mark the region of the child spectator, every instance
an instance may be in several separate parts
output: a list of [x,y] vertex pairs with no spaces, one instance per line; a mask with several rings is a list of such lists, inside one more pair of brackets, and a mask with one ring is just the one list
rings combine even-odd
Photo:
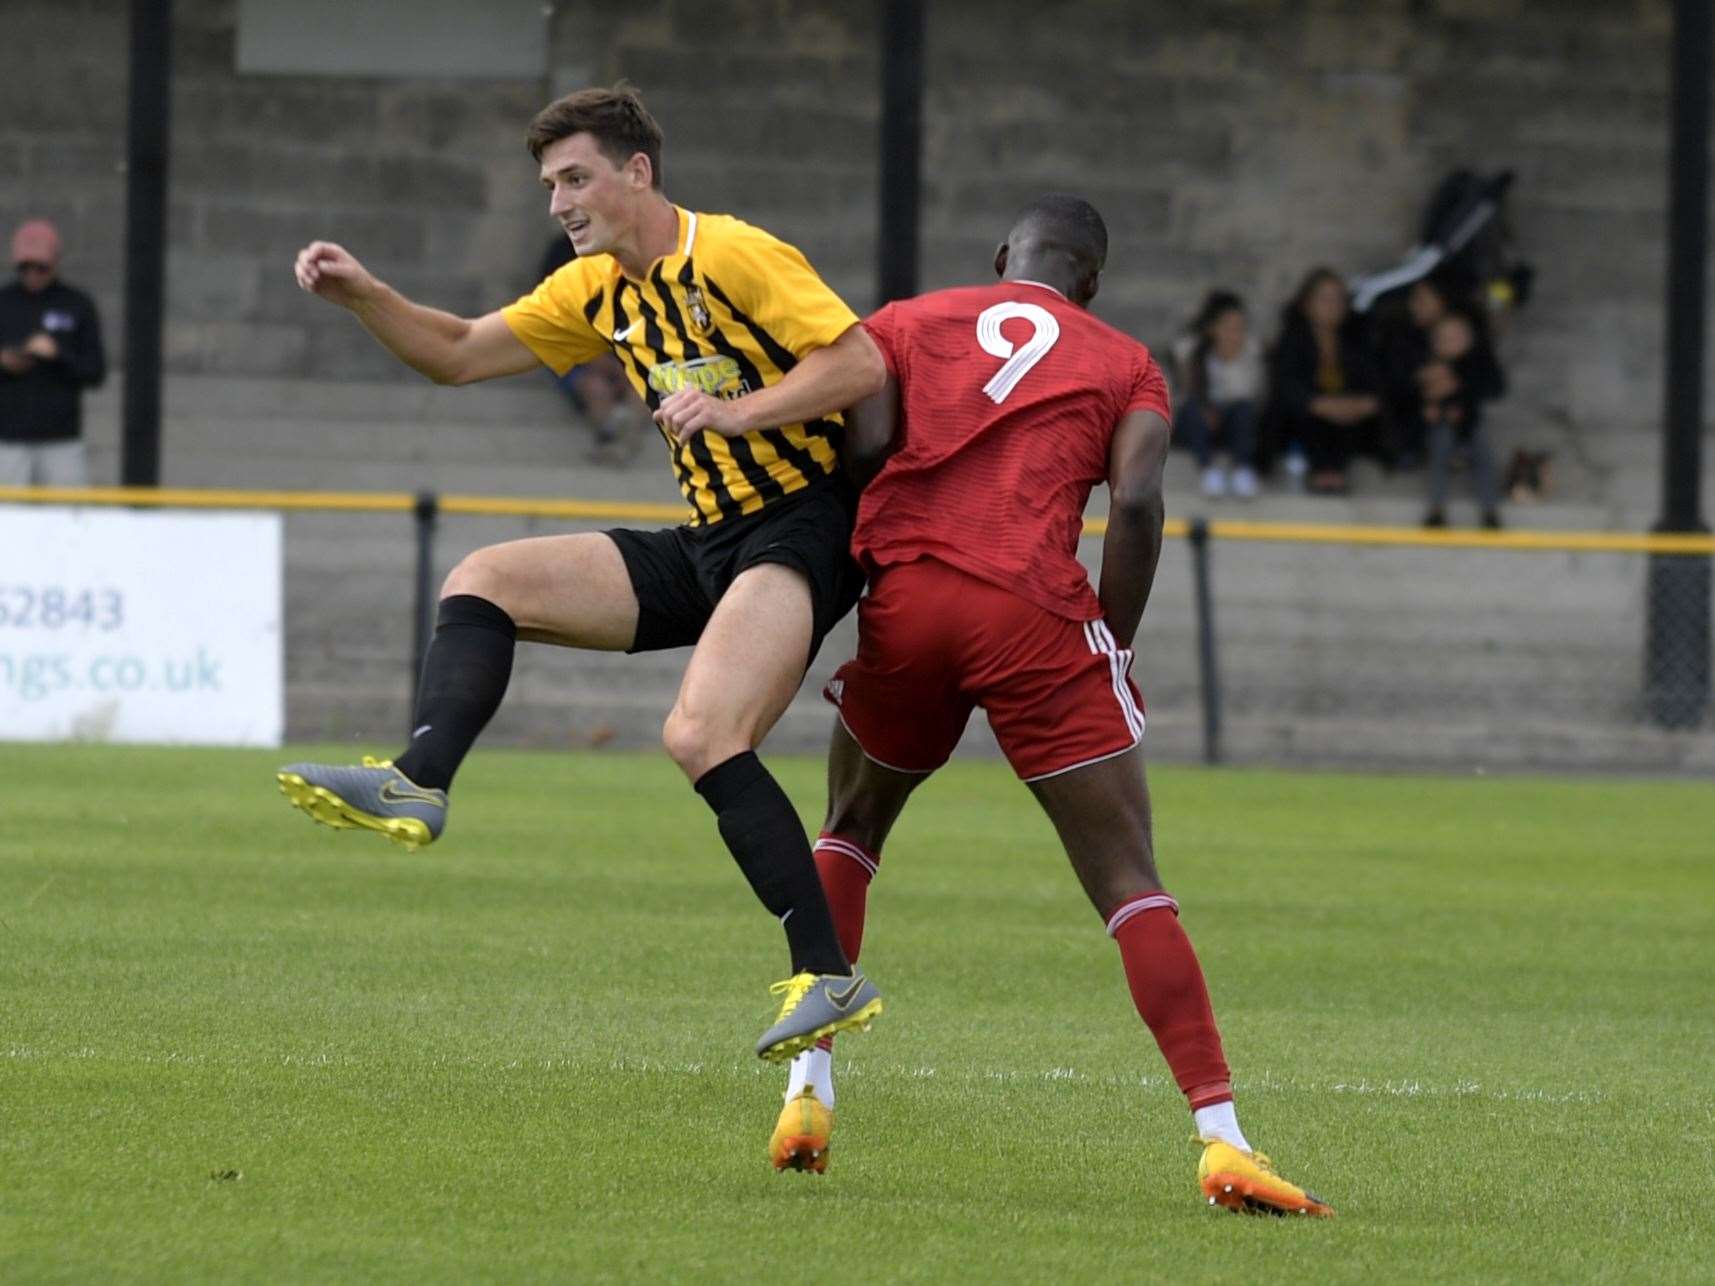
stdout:
[[1445,508],[1451,463],[1457,446],[1468,453],[1484,528],[1500,528],[1498,479],[1493,454],[1481,422],[1481,403],[1500,394],[1504,380],[1473,320],[1461,312],[1448,312],[1435,322],[1429,333],[1430,357],[1417,373],[1421,418],[1428,446],[1430,466],[1429,509],[1424,521],[1427,527],[1447,526]]
[[1348,292],[1341,278],[1327,267],[1310,271],[1282,313],[1282,330],[1274,352],[1271,386],[1289,450],[1307,457],[1309,489],[1320,494],[1343,494],[1348,488],[1347,464],[1355,451],[1375,449],[1381,406],[1378,375],[1368,350],[1351,319]]
[[[606,353],[555,378],[558,388],[577,418],[588,426],[593,436],[585,458],[592,464],[621,465],[629,462],[639,449],[656,437],[647,412],[633,392],[617,356]],[[551,238],[538,266],[538,280],[546,278],[577,256],[565,234],[557,233]]]
[[1380,356],[1386,406],[1396,463],[1403,468],[1419,467],[1425,458],[1426,442],[1418,375],[1430,357],[1430,331],[1450,310],[1450,295],[1446,283],[1432,276],[1413,283],[1406,294],[1403,310],[1394,305],[1391,317],[1383,321]]
[[1208,294],[1188,332],[1174,344],[1173,353],[1181,394],[1175,418],[1175,435],[1194,451],[1202,476],[1202,491],[1208,497],[1224,496],[1229,491],[1229,477],[1216,460],[1217,438],[1231,458],[1231,494],[1246,500],[1257,495],[1255,464],[1257,422],[1266,379],[1261,346],[1250,332],[1243,301],[1234,293],[1216,290]]

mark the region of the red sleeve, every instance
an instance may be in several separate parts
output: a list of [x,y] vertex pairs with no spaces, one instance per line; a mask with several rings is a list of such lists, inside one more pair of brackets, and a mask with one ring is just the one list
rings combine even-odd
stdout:
[[862,324],[881,352],[889,374],[897,378],[899,373],[895,347],[900,327],[900,314],[896,303],[889,303],[864,320]]
[[1145,351],[1138,363],[1130,396],[1121,416],[1138,411],[1152,411],[1171,421],[1172,417],[1170,400],[1166,380],[1153,356]]

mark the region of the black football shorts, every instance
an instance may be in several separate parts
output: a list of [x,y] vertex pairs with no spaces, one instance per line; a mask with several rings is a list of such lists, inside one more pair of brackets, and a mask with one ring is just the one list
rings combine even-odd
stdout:
[[854,607],[863,587],[863,574],[848,550],[856,511],[856,497],[844,477],[819,481],[752,514],[727,518],[714,524],[647,531],[616,529],[607,532],[619,548],[641,609],[631,653],[696,644],[722,595],[740,573],[759,564],[776,563],[798,570],[810,583],[813,611],[813,633],[806,665],[813,660],[825,636]]

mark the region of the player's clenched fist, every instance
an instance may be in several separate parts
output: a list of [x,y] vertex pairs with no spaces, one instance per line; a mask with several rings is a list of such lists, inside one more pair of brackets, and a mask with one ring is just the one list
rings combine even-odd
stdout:
[[379,283],[356,258],[338,244],[316,240],[300,251],[295,261],[294,270],[297,282],[302,289],[335,303],[348,307],[376,291]]
[[711,430],[723,437],[741,436],[749,427],[735,402],[717,398],[695,389],[680,389],[663,399],[652,418],[682,443],[701,431]]

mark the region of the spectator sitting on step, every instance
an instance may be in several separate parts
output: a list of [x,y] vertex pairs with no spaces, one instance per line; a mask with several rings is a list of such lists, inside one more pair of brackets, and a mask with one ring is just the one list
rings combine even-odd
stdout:
[[[577,418],[589,426],[593,437],[586,457],[594,464],[622,464],[628,462],[653,433],[645,408],[637,399],[616,355],[608,354],[572,368],[565,375],[553,378]],[[577,256],[567,236],[557,232],[547,247],[539,265],[538,280],[545,279]]]
[[1326,267],[1311,270],[1283,311],[1281,333],[1274,350],[1271,381],[1276,410],[1290,455],[1297,454],[1307,463],[1309,489],[1320,494],[1344,494],[1348,489],[1348,465],[1355,452],[1376,452],[1380,418],[1379,377],[1365,339],[1350,314],[1348,291],[1341,277]]
[[1215,459],[1217,443],[1224,447],[1232,462],[1231,494],[1247,500],[1258,492],[1255,468],[1257,422],[1266,382],[1261,346],[1250,332],[1243,301],[1236,293],[1218,290],[1208,294],[1189,330],[1172,346],[1179,396],[1174,425],[1175,436],[1194,452],[1202,475],[1202,489],[1205,496],[1218,497],[1228,493],[1230,479]]
[[1380,354],[1388,421],[1396,462],[1402,467],[1412,467],[1426,458],[1428,429],[1423,417],[1419,373],[1431,359],[1431,331],[1450,312],[1463,312],[1475,328],[1475,347],[1461,366],[1479,391],[1479,401],[1499,396],[1504,381],[1489,339],[1481,306],[1453,279],[1436,275],[1415,281],[1405,296],[1403,310],[1395,309],[1395,316],[1383,324]]
[[1429,360],[1417,371],[1421,418],[1428,446],[1430,467],[1429,509],[1424,524],[1430,527],[1446,527],[1445,505],[1455,448],[1463,448],[1469,460],[1484,528],[1500,528],[1498,479],[1493,453],[1481,421],[1481,403],[1500,395],[1504,387],[1503,377],[1480,333],[1477,323],[1464,313],[1454,311],[1443,316],[1431,327]]
[[1412,283],[1403,300],[1379,310],[1379,356],[1387,418],[1397,465],[1410,469],[1424,462],[1426,446],[1418,374],[1430,358],[1430,329],[1449,312],[1450,300],[1446,282],[1431,276]]

